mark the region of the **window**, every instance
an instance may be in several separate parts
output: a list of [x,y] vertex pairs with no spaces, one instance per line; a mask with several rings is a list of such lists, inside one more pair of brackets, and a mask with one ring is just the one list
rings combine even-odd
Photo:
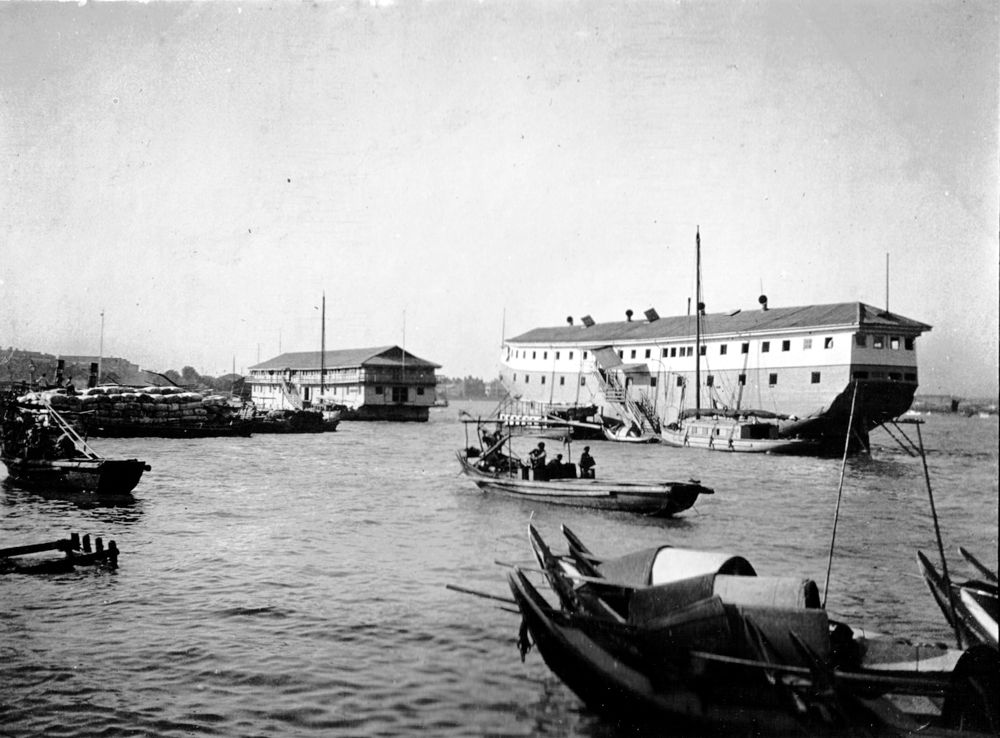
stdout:
[[720,346],[720,355],[725,355],[727,354],[728,346],[727,344],[723,344],[721,345]]
[[891,350],[900,350],[900,340],[898,336],[894,336],[890,338],[890,346]]
[[746,373],[742,373],[738,375],[738,383],[741,387],[746,385]]
[[662,348],[661,358],[667,358],[669,355],[669,350],[666,348]]
[[425,392],[425,388],[421,387],[418,387],[416,391],[418,396],[423,396]]
[[811,384],[819,384],[821,381],[821,372],[811,372]]
[[772,387],[776,385],[778,380],[778,377],[777,373],[770,373],[769,376],[769,386],[773,386]]
[[867,335],[863,333],[856,333],[855,336],[855,343],[857,347],[863,348],[867,346]]
[[588,353],[589,352],[585,351],[583,353],[583,358],[585,361],[588,357]]
[[650,387],[656,388],[657,384],[657,378],[656,376],[652,376],[651,378],[650,376]]
[[901,373],[895,372],[890,372],[888,376],[890,380],[895,381],[900,381],[902,377]]
[[408,388],[404,387],[392,387],[392,402],[397,403],[404,403],[408,401]]
[[833,337],[826,337],[824,340],[824,349],[832,349],[833,347]]
[[645,351],[644,358],[648,359],[651,358],[651,351],[650,349],[646,349]]
[[744,341],[741,345],[741,354],[748,354],[749,352],[749,343]]
[[546,376],[544,375],[542,375],[540,379],[540,383],[543,384],[547,383],[546,382]]
[[544,352],[543,353],[543,360],[547,359],[547,351],[546,351]]
[[375,394],[378,395],[383,395],[384,393],[384,387],[379,386],[375,386]]
[[574,352],[572,351],[570,351],[568,356],[569,360],[572,360],[574,356]]
[[869,371],[855,371],[853,374],[853,378],[856,380],[867,380],[869,377]]
[[707,346],[703,345],[699,347],[699,354],[704,357],[707,353]]
[[781,348],[782,352],[785,352],[790,351],[790,344],[791,344],[790,340],[783,340],[782,343]]
[[812,339],[810,338],[805,338],[807,339],[803,339],[803,349],[806,350],[810,350],[812,347]]
[[676,386],[681,388],[684,384],[684,378],[680,376],[678,376],[676,380]]
[[526,374],[524,379],[524,383],[526,384],[530,383],[530,375]]
[[670,356],[672,357],[676,357],[677,353],[677,348],[673,346],[670,350]]
[[532,359],[535,359],[536,357],[536,353],[534,350],[532,353]]
[[878,349],[884,349],[884,336],[873,336],[873,348]]
[[765,353],[769,352],[770,348],[770,342],[768,341],[764,341],[761,345],[761,353]]
[[560,386],[566,385],[565,384],[565,378],[564,376],[560,376],[559,381]]
[[619,358],[624,358],[624,354],[623,350],[619,350],[618,352]]
[[686,355],[689,356],[693,356],[693,347],[689,346],[686,349]]
[[580,379],[580,386],[585,386],[586,382],[586,378],[581,376]]
[[904,340],[904,346],[905,350],[912,351],[914,348],[914,337],[906,337]]
[[636,358],[636,350],[632,349],[630,353],[630,358]]
[[714,376],[712,375],[707,375],[706,380],[706,386],[711,387],[713,386],[714,382]]
[[916,373],[905,373],[905,380],[908,381],[915,382],[917,381],[917,377]]
[[558,360],[560,359],[560,353],[561,352],[557,351],[555,353],[555,359]]

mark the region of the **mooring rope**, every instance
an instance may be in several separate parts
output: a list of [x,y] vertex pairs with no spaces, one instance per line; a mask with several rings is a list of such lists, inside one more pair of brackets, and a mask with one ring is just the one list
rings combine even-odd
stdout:
[[848,452],[850,443],[858,384],[855,379],[848,427],[845,436],[845,444],[842,463],[836,508],[828,560],[822,605],[825,610],[830,579],[839,514],[841,506],[842,495]]

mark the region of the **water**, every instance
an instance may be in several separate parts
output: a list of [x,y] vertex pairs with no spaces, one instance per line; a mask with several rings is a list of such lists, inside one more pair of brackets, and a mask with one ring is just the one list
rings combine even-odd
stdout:
[[[591,443],[599,475],[649,479],[699,479],[717,491],[679,519],[664,521],[485,497],[459,474],[453,451],[465,444],[458,409],[485,414],[491,405],[470,404],[434,411],[428,424],[343,423],[335,434],[194,440],[96,439],[95,444],[104,455],[138,456],[151,464],[130,506],[100,507],[0,487],[0,546],[60,538],[75,530],[116,540],[122,552],[118,571],[82,569],[62,576],[0,576],[0,734],[13,736],[190,735],[456,736],[467,735],[616,736],[619,730],[586,710],[532,652],[522,665],[514,644],[519,620],[496,603],[447,590],[447,582],[500,595],[508,594],[499,561],[529,562],[526,528],[531,519],[557,549],[564,549],[557,528],[563,521],[597,552],[610,555],[661,542],[744,554],[761,574],[811,575],[823,588],[840,472],[840,460],[720,454],[660,447]],[[885,433],[876,432],[873,458],[851,460],[847,469],[828,603],[831,612],[853,623],[925,641],[949,641],[949,630],[918,573],[915,550],[937,554],[921,462],[906,456]],[[929,416],[922,428],[937,507],[950,562],[958,575],[969,574],[955,551],[961,544],[992,563],[997,561],[998,419]]]

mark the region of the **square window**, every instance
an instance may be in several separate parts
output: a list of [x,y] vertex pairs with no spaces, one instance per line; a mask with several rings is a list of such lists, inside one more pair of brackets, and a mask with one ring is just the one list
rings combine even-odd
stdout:
[[893,350],[900,350],[900,338],[895,336],[890,338],[890,348]]
[[821,372],[811,372],[811,384],[819,384],[821,381]]
[[418,387],[417,390],[417,395],[424,395],[425,392],[425,388],[421,387]]
[[778,377],[777,373],[770,373],[769,376],[769,386],[773,386],[777,385]]
[[727,344],[723,344],[721,345],[720,346],[720,355],[725,355],[727,354],[728,346]]
[[683,377],[679,376],[678,376],[676,380],[676,385],[677,387],[681,387],[684,385],[684,381]]
[[677,351],[676,347],[672,347],[670,350],[670,356],[672,357],[676,357],[677,353]]
[[689,346],[688,348],[687,346],[686,352],[687,356],[693,356],[693,347]]
[[376,386],[375,389],[375,393],[376,395],[380,395],[384,394],[384,388],[380,386]]
[[651,358],[651,351],[650,349],[646,349],[645,352],[645,358],[647,359]]
[[832,349],[833,347],[833,337],[826,337],[824,340],[824,348],[827,349]]
[[783,340],[782,343],[781,350],[784,352],[790,351],[790,347],[791,343],[790,340]]
[[812,348],[812,339],[810,338],[805,338],[807,339],[803,339],[803,348],[804,350],[808,350]]
[[867,335],[863,333],[856,333],[855,336],[855,343],[857,347],[863,348],[867,346]]
[[885,344],[884,343],[884,336],[873,336],[873,348],[878,349],[883,349]]
[[668,349],[666,348],[662,348],[661,358],[667,358],[669,354]]
[[738,383],[741,387],[746,385],[746,373],[742,373],[738,375]]
[[764,341],[761,345],[761,353],[765,353],[769,352],[770,348],[770,342],[768,341]]
[[568,358],[571,360],[574,358],[574,352],[570,350]]
[[699,352],[701,356],[705,356],[707,353],[707,346],[702,345],[701,347],[700,345],[700,352]]
[[650,376],[650,386],[654,388],[657,386],[657,378],[656,376],[652,376],[651,378]]
[[636,350],[632,349],[630,353],[630,358],[636,358]]
[[711,387],[713,386],[714,382],[714,376],[712,375],[707,375],[706,380],[706,386]]
[[744,341],[741,345],[741,354],[748,354],[749,352],[749,343]]
[[904,344],[905,350],[912,351],[914,348],[914,337],[906,337],[904,340]]

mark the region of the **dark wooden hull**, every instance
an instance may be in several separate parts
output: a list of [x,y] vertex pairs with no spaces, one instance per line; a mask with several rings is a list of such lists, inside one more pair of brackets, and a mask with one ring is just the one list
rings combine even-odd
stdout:
[[621,482],[606,482],[594,479],[556,479],[544,481],[525,480],[503,474],[491,474],[479,470],[459,451],[457,456],[465,474],[483,491],[501,494],[508,497],[549,504],[634,513],[654,517],[671,517],[693,506],[701,494],[712,494],[713,490],[696,483],[667,482],[654,484]]
[[24,489],[47,491],[63,491],[84,492],[100,496],[117,496],[130,494],[149,467],[144,461],[133,459],[87,459],[37,460],[3,457],[3,462],[8,470],[8,482]]
[[226,424],[186,423],[181,422],[173,423],[92,423],[84,421],[84,429],[87,435],[95,437],[124,438],[154,437],[161,438],[249,437],[253,431],[251,423],[247,421],[240,421]]

